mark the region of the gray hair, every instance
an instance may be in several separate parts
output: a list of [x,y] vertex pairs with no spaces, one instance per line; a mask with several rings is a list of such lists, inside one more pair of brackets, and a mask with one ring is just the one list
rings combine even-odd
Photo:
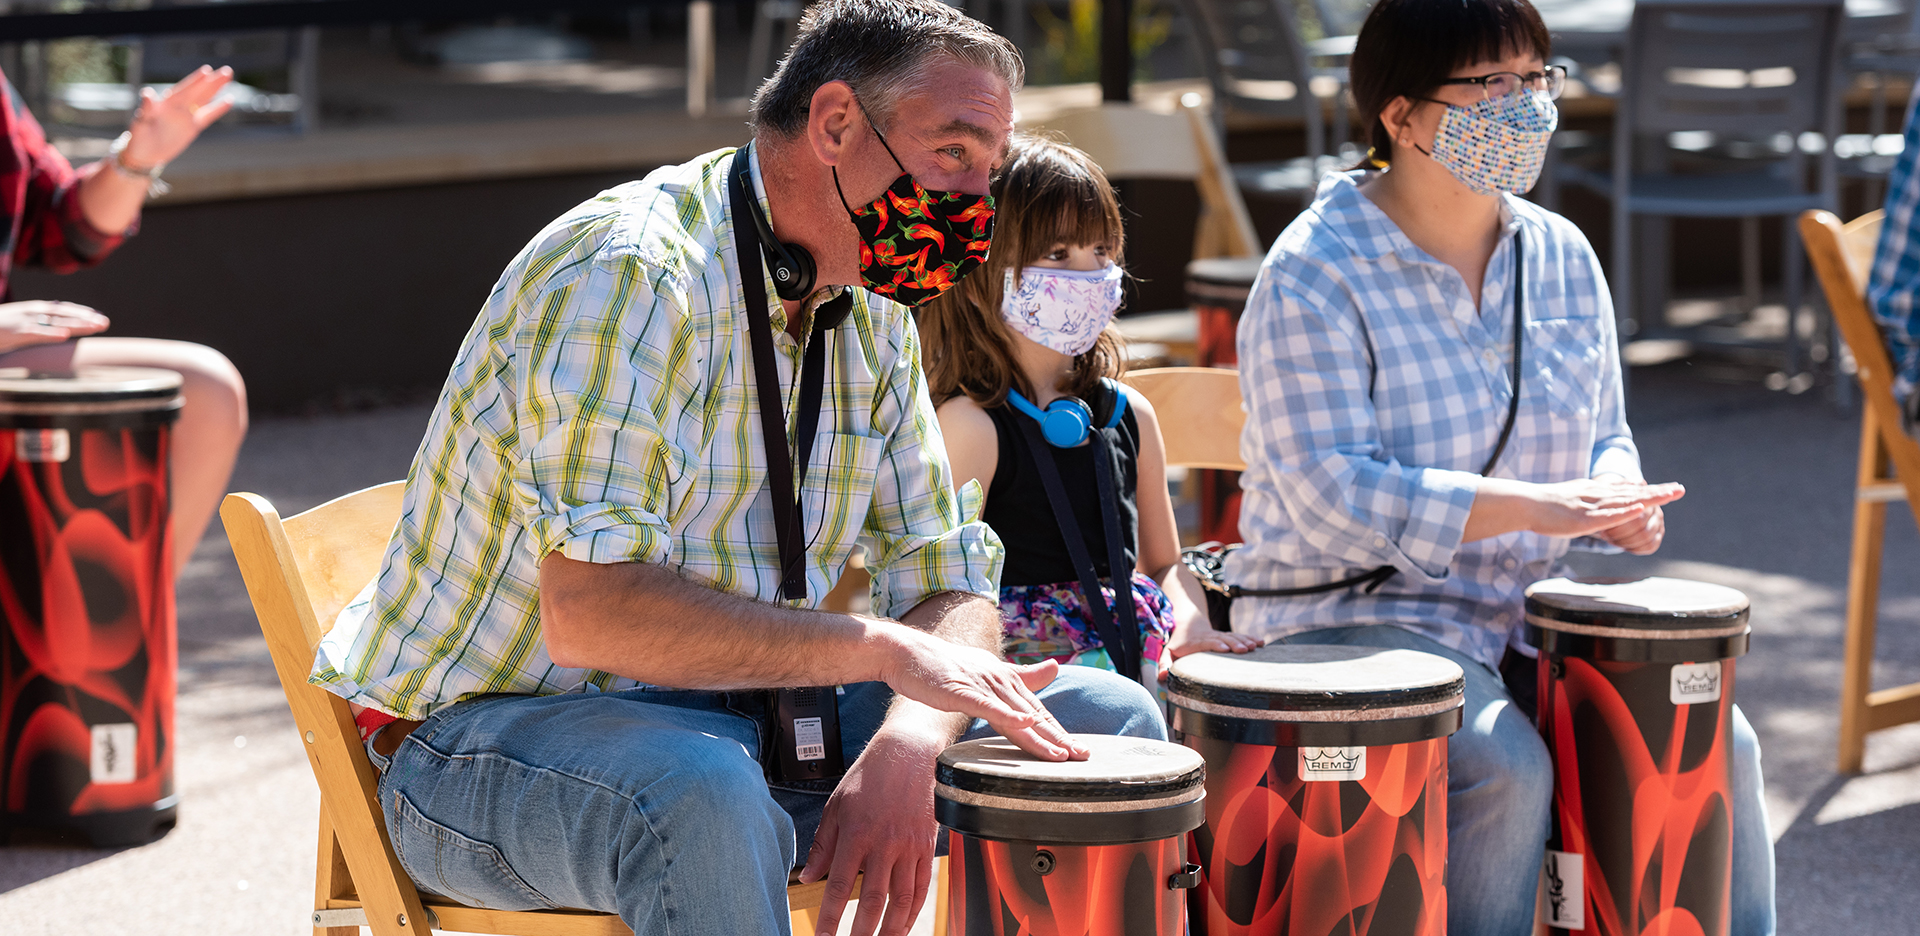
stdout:
[[1017,48],[981,23],[936,0],[824,0],[808,8],[799,22],[796,40],[776,70],[753,97],[748,119],[756,132],[769,132],[791,140],[805,130],[814,93],[824,84],[838,79],[852,87],[862,106],[880,123],[889,123],[899,100],[926,87],[928,65],[944,57],[984,69],[1004,79],[1010,90],[1018,90],[1024,81],[1024,66]]

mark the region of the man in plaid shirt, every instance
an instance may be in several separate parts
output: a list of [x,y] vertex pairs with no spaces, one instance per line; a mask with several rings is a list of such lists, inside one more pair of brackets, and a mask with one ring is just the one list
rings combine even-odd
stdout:
[[[1005,149],[1022,65],[1008,42],[935,0],[828,0],[809,9],[791,53],[754,100],[751,186],[779,239],[817,258],[820,288],[802,301],[782,301],[758,257],[738,255],[728,186],[734,151],[716,152],[603,193],[548,225],[506,270],[460,349],[409,477],[401,517],[377,580],[341,616],[316,657],[313,681],[363,707],[380,794],[397,857],[421,888],[470,904],[511,910],[560,906],[617,912],[636,933],[755,934],[787,931],[787,875],[803,854],[803,880],[828,880],[820,931],[835,932],[856,873],[866,875],[853,932],[903,933],[923,905],[934,855],[933,762],[959,736],[1000,733],[1044,759],[1085,758],[1072,731],[1164,736],[1150,695],[1111,672],[1005,663],[995,596],[1001,544],[979,520],[979,487],[955,493],[907,307],[849,285],[861,283],[862,238],[850,210],[879,200],[905,171],[927,189],[983,195]],[[742,275],[762,280],[787,433],[800,422],[795,387],[808,343],[825,342],[826,389],[800,495],[807,600],[784,600]],[[761,764],[769,749],[764,687],[836,686],[847,772],[841,780],[767,784]],[[832,585],[857,538],[872,557],[874,615],[811,610]],[[813,335],[812,320],[828,302],[847,311],[842,323]]]

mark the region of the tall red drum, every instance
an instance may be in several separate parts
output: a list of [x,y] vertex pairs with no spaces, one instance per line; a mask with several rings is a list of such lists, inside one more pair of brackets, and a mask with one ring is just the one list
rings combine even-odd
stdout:
[[1725,936],[1729,932],[1732,845],[1731,750],[1734,662],[1749,646],[1748,599],[1734,588],[1654,576],[1636,580],[1544,580],[1527,589],[1525,640],[1539,651],[1537,722],[1554,761],[1553,826],[1543,873],[1539,918],[1552,932],[1616,936],[1675,934]]
[[1047,762],[1027,755],[1002,737],[953,744],[936,764],[935,816],[949,831],[949,933],[959,936],[1183,936],[1185,924],[1185,894],[1197,879],[1197,869],[1186,863],[1185,836],[1203,820],[1204,768],[1199,756],[1185,747],[1151,739],[1097,735],[1075,735],[1092,753],[1086,761]]
[[67,373],[32,373],[20,368],[0,369],[0,821],[7,826],[63,827],[78,830],[103,847],[143,843],[162,835],[174,825],[177,800],[173,786],[176,643],[169,504],[169,433],[181,402],[179,374],[164,370],[98,367]]
[[[1197,320],[1197,362],[1199,366],[1232,368],[1237,366],[1236,330],[1263,260],[1256,258],[1210,258],[1191,261],[1186,268],[1186,294]],[[1197,468],[1201,539],[1228,543],[1240,542],[1237,522],[1241,497],[1238,472]]]
[[1407,650],[1364,647],[1272,644],[1245,655],[1202,653],[1176,660],[1168,682],[1174,737],[1202,754],[1207,770],[1206,824],[1194,833],[1194,853],[1203,870],[1201,888],[1191,905],[1192,932],[1204,936],[1265,936],[1348,933],[1372,936],[1442,936],[1446,933],[1447,739],[1462,724],[1464,672],[1444,657]]

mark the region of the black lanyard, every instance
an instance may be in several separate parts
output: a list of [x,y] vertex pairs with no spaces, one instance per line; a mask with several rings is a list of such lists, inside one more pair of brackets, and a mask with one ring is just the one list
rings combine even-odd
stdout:
[[741,147],[735,154],[730,171],[729,216],[734,231],[742,292],[745,299],[761,427],[773,499],[775,527],[781,567],[781,598],[792,600],[806,598],[805,567],[806,544],[802,540],[803,520],[796,490],[802,486],[817,431],[823,397],[826,336],[851,311],[852,295],[849,290],[817,306],[800,374],[798,410],[796,414],[797,472],[785,428],[785,408],[779,385],[763,271],[762,247],[755,224],[742,222],[742,210],[758,210],[750,192],[748,147]]
[[[1479,473],[1484,477],[1489,477],[1508,444],[1516,421],[1522,386],[1522,353],[1524,329],[1524,290],[1523,235],[1516,231],[1514,243],[1512,369],[1512,391],[1504,423],[1493,452]],[[1372,593],[1397,573],[1397,567],[1384,565],[1360,574],[1336,581],[1317,585],[1283,589],[1249,589],[1234,585],[1225,586],[1230,597],[1286,597],[1324,593],[1364,584],[1366,593]],[[1364,328],[1364,309],[1361,315]]]
[[[1131,589],[1131,569],[1126,567],[1118,507],[1119,499],[1108,427],[1092,427],[1088,433],[1093,452],[1098,496],[1108,555],[1110,579],[1114,593],[1113,607],[1106,601],[1050,446],[1035,419],[1018,416],[1053,512],[1088,605],[1096,631],[1118,673],[1139,682],[1142,660],[1142,640]],[[1116,395],[1124,391],[1105,380],[1109,392]],[[1120,623],[1114,621],[1114,610],[1119,611]]]

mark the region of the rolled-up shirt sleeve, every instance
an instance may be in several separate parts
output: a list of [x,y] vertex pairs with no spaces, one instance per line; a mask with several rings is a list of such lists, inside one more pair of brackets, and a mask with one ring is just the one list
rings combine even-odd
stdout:
[[891,367],[876,397],[873,426],[886,432],[886,443],[875,477],[875,487],[861,536],[872,551],[872,606],[876,613],[897,617],[932,595],[944,591],[964,591],[995,598],[1004,551],[998,537],[979,517],[985,500],[977,482],[956,493],[952,485],[951,470],[920,362],[917,333],[910,320],[900,329]]
[[87,218],[79,197],[81,183],[107,167],[103,160],[75,170],[66,158],[49,142],[37,120],[25,109],[10,83],[0,76],[12,129],[10,144],[25,178],[23,202],[18,208],[21,228],[13,245],[13,262],[20,267],[44,268],[57,273],[69,273],[97,263],[136,232],[138,220],[124,232],[110,234],[98,229]]
[[678,413],[696,409],[688,364],[692,325],[670,293],[658,292],[657,272],[630,256],[597,264],[582,276],[547,286],[529,296],[513,343],[524,383],[513,415],[524,445],[513,475],[514,505],[527,532],[524,545],[539,558],[556,551],[570,559],[593,563],[665,562],[675,545],[668,520],[676,492],[692,478],[692,456],[663,429]]
[[1308,546],[1352,569],[1391,565],[1413,581],[1431,585],[1447,580],[1477,489],[1477,476],[1471,472],[1410,466],[1391,458],[1383,444],[1370,393],[1366,336],[1352,295],[1335,274],[1303,258],[1293,258],[1290,271],[1270,262],[1245,312],[1238,339],[1242,389],[1249,410],[1242,455],[1250,465],[1264,465],[1279,496],[1275,503],[1248,506],[1280,512]]

